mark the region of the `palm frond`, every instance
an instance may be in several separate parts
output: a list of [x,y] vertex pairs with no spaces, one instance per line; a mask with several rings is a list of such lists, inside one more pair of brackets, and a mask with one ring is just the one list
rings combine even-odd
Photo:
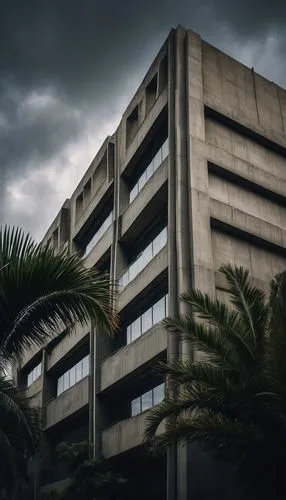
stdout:
[[259,351],[263,343],[264,333],[268,315],[268,309],[265,303],[265,296],[264,292],[251,284],[249,277],[249,271],[241,267],[231,266],[230,264],[222,265],[219,271],[225,276],[229,287],[230,300],[240,314],[240,318],[244,325],[244,333],[253,339],[253,343]]
[[193,314],[196,313],[198,317],[217,329],[217,334],[226,337],[227,341],[231,342],[240,355],[242,360],[245,359],[248,363],[253,364],[255,354],[256,342],[252,335],[250,335],[247,329],[243,328],[240,315],[236,311],[228,309],[227,305],[217,299],[213,300],[208,295],[203,293],[198,290],[190,290],[182,295],[181,299],[191,307]]
[[8,358],[14,354],[19,355],[33,344],[44,344],[48,334],[54,334],[78,322],[82,324],[91,320],[100,331],[111,333],[115,331],[118,323],[118,318],[113,307],[116,290],[110,283],[110,277],[99,273],[94,269],[87,269],[79,255],[69,255],[64,251],[56,255],[48,246],[37,245],[20,230],[6,228],[0,232],[0,264],[10,264],[3,268],[0,275],[0,349]]

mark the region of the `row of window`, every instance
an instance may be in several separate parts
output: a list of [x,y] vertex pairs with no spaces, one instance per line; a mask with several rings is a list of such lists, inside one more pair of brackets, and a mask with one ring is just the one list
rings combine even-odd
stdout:
[[36,366],[28,373],[27,380],[27,387],[28,387],[36,380],[41,376],[42,368],[42,364],[41,362]]
[[169,147],[168,138],[167,138],[154,157],[148,166],[141,175],[136,183],[130,191],[129,196],[129,202],[130,204],[142,189],[147,182],[153,175],[168,155],[169,151]]
[[163,320],[168,314],[168,294],[158,301],[143,314],[130,324],[127,328],[127,344],[132,342],[143,334],[153,326]]
[[157,236],[139,255],[121,276],[119,279],[119,285],[123,288],[137,276],[147,265],[159,252],[167,243],[167,228],[165,227]]
[[58,396],[65,391],[74,385],[89,374],[89,354],[61,376],[58,378],[57,385],[57,396]]
[[165,383],[161,384],[138,397],[131,402],[131,416],[137,415],[149,409],[159,403],[164,399],[165,395]]
[[107,218],[106,218],[102,224],[93,236],[92,238],[86,246],[84,255],[87,255],[97,243],[101,238],[110,226],[112,224],[113,218],[113,211],[111,211]]

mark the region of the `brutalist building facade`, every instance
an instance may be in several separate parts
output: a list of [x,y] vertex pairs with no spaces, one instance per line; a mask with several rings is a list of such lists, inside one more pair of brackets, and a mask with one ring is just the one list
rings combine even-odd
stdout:
[[180,311],[179,294],[190,287],[195,286],[223,300],[226,296],[225,285],[217,271],[221,264],[227,262],[243,265],[249,269],[255,283],[266,289],[272,276],[286,267],[286,198],[286,94],[284,90],[205,42],[194,32],[179,27],[172,30],[123,116],[120,124],[113,136],[107,137],[72,196],[67,200],[45,236],[56,251],[65,247],[71,252],[81,251],[87,265],[108,271],[119,283],[118,307],[121,329],[114,340],[108,340],[90,325],[84,329],[79,327],[71,337],[61,333],[43,349],[27,353],[20,366],[18,376],[19,384],[27,386],[29,395],[44,409],[46,450],[41,472],[41,486],[44,490],[65,485],[64,473],[55,461],[55,447],[59,441],[76,441],[92,439],[95,455],[110,459],[113,467],[132,477],[137,487],[133,498],[151,498],[186,499],[193,474],[187,474],[188,450],[180,448],[164,457],[150,457],[142,444],[146,411],[164,397],[165,383],[152,369],[158,360],[190,355],[187,348],[178,344],[178,339],[167,335],[160,323],[165,316]]

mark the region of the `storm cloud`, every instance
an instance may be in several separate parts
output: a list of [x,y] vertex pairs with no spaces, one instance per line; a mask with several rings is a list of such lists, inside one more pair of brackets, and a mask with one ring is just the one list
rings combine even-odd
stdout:
[[181,24],[200,33],[202,37],[281,85],[286,87],[286,0],[275,0],[265,5],[259,0],[232,2],[228,0],[128,0],[28,0],[0,0],[0,222],[21,225],[39,239],[57,212],[64,200],[72,191],[107,134],[113,132],[125,107],[171,27]]

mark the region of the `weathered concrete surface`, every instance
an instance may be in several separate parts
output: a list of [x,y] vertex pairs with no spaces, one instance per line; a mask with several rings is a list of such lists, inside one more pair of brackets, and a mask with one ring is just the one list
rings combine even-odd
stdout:
[[89,398],[89,377],[85,377],[85,378],[64,392],[54,400],[47,404],[46,411],[46,429],[47,429],[76,412],[88,404]]
[[137,276],[137,277],[128,284],[118,296],[118,304],[117,306],[119,312],[140,293],[147,285],[164,271],[167,267],[167,247],[165,246],[150,262]]
[[144,434],[146,411],[145,413],[130,418],[104,430],[102,434],[102,450],[105,458],[110,458],[142,444]]
[[153,327],[148,331],[128,345],[122,348],[103,362],[101,370],[101,389],[102,391],[111,385],[122,379],[149,361],[162,352],[167,349],[167,333],[162,325],[158,324]]
[[52,368],[58,363],[80,342],[86,337],[87,337],[90,331],[90,325],[80,326],[82,325],[77,325],[74,331],[64,337],[60,343],[56,345],[50,353],[47,358],[47,372]]
[[146,207],[156,195],[168,178],[167,165],[166,159],[143,188],[133,201],[126,209],[122,214],[121,225],[121,237],[124,237],[125,234],[140,215],[140,214]]
[[111,248],[113,237],[113,228],[112,223],[110,226],[104,234],[99,240],[86,257],[85,259],[85,263],[88,268],[94,267],[104,254]]

